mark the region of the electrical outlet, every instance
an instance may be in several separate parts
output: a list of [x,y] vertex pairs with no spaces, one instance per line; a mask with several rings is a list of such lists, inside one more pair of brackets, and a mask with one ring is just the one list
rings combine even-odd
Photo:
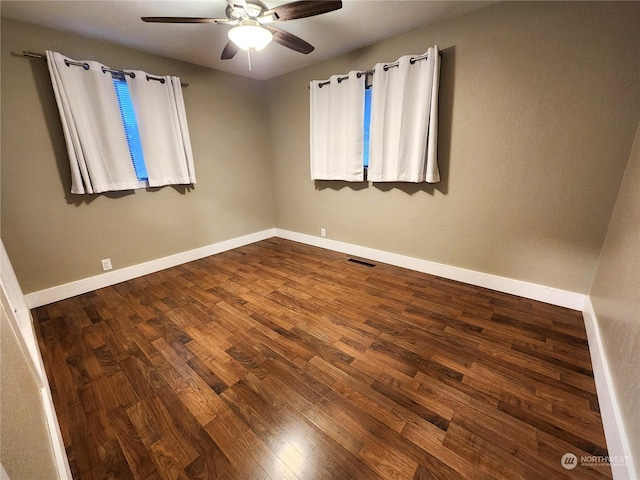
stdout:
[[108,259],[102,259],[101,262],[103,270],[103,271],[107,271],[112,269],[112,266],[110,258],[106,258]]
[[321,227],[320,232],[321,237],[326,237],[326,229]]

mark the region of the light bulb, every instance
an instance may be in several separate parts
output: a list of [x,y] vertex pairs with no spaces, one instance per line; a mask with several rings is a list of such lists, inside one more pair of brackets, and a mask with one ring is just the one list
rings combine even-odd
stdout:
[[259,51],[263,49],[271,42],[273,35],[270,31],[253,21],[246,20],[229,30],[228,34],[228,38],[240,48],[244,50],[253,51]]

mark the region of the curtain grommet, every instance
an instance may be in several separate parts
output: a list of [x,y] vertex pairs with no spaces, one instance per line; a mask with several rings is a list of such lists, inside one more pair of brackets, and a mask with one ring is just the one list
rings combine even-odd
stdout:
[[90,69],[90,65],[87,63],[72,62],[68,60],[65,59],[64,62],[67,67],[69,67],[72,65],[83,66],[81,67],[85,70],[89,70]]
[[148,75],[146,75],[146,79],[147,81],[154,80],[158,81],[162,84],[165,84],[165,78],[160,78],[152,77]]

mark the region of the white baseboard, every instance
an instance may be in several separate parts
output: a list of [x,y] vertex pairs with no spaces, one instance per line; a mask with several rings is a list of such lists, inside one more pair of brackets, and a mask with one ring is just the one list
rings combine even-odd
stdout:
[[29,294],[24,297],[30,309],[128,280],[276,236],[282,238],[363,258],[381,262],[531,299],[576,310],[582,310],[585,321],[603,422],[610,457],[623,457],[631,459],[626,463],[615,462],[611,464],[615,480],[637,479],[621,415],[616,401],[611,378],[605,356],[595,314],[588,296],[577,293],[433,262],[305,234],[274,228],[173,255]]
[[328,239],[280,229],[276,229],[276,236],[298,242],[422,272],[543,302],[576,310],[582,311],[585,323],[600,408],[607,444],[614,480],[640,480],[635,470],[631,449],[627,439],[621,414],[618,406],[595,315],[590,298],[586,295],[479,272],[423,260]]
[[453,280],[555,305],[581,311],[585,300],[585,295],[577,293],[517,280],[480,272],[433,262],[342,242],[275,228],[276,236],[298,242],[389,264]]
[[274,228],[251,234],[124,268],[24,295],[29,308],[34,308],[112,285],[158,271],[229,250],[275,236],[306,244],[344,253],[454,280],[576,310],[582,310],[586,295],[559,289],[438,263],[319,237]]
[[595,313],[589,297],[582,294],[429,261],[282,229],[274,228],[151,261],[25,295],[29,308],[34,308],[175,266],[276,236],[282,238],[359,257],[470,284],[583,312],[604,428],[610,457],[626,457],[629,461],[611,463],[615,480],[638,479],[615,394],[600,336]]
[[40,391],[43,410],[46,421],[59,480],[71,480],[72,476],[52,399],[48,380],[33,327],[33,320],[9,258],[2,242],[0,241],[0,254],[2,267],[0,271],[0,295],[2,302],[7,308],[3,308],[6,312],[10,327],[13,331],[24,354],[29,368]]
[[125,281],[199,259],[263,240],[275,236],[275,228],[262,231],[220,242],[203,247],[176,254],[98,275],[27,294],[25,298],[28,305],[31,309],[119,283]]
[[636,480],[640,478],[636,472],[631,448],[626,433],[622,415],[618,404],[599,329],[596,315],[590,298],[586,297],[584,305],[583,313],[599,403],[609,457],[616,459],[624,458],[625,462],[617,461],[611,463],[612,472],[614,480]]
[[64,443],[60,429],[50,388],[48,381],[45,376],[45,385],[40,390],[41,397],[48,426],[51,439],[51,444],[56,462],[57,469],[60,480],[73,480]]

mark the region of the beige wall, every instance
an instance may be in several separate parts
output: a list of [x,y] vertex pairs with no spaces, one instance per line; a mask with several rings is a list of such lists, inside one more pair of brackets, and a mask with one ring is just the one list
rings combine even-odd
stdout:
[[[100,259],[110,257],[115,269],[136,264],[273,227],[274,223],[267,131],[265,127],[264,87],[260,82],[111,45],[2,18],[1,167],[1,225],[2,237],[24,292],[28,293],[102,273]],[[133,194],[82,196],[70,194],[70,176],[62,130],[45,62],[11,54],[25,50],[42,52],[46,49],[56,50],[73,58],[96,60],[115,68],[138,68],[157,74],[174,74],[190,84],[184,93],[198,182],[194,190],[187,192],[169,187],[153,191],[138,190]]]
[[0,291],[0,357],[0,460],[9,477],[14,480],[27,479],[58,479],[56,466],[35,371],[30,368],[27,352],[23,351],[10,323],[8,315],[13,315],[1,288]]
[[[25,293],[102,273],[99,260],[110,256],[116,269],[275,226],[316,236],[324,226],[330,238],[452,265],[575,291],[587,293],[597,268],[591,294],[634,451],[640,451],[638,373],[632,369],[640,363],[639,233],[640,133],[636,131],[640,114],[640,32],[637,28],[640,3],[503,3],[456,19],[429,26],[315,66],[262,83],[9,20],[2,19],[2,115],[1,228],[3,240]],[[94,59],[110,65],[179,75],[192,85],[184,92],[198,176],[198,187],[188,192],[168,188],[129,195],[71,196],[65,147],[45,63],[12,55],[13,51],[54,49],[72,57]],[[437,185],[314,183],[309,180],[308,81],[355,69],[365,69],[408,53],[420,53],[436,42],[443,51],[439,152],[443,181]],[[5,393],[5,373],[21,368],[3,334],[3,386]],[[615,209],[600,261],[599,257],[614,203]],[[628,149],[636,136],[631,158]]]
[[[589,290],[640,113],[640,28],[640,3],[595,2],[555,3],[506,2],[454,19],[423,28],[268,82],[269,112],[276,227],[317,236],[324,226],[329,238],[413,257],[583,293]],[[395,61],[400,55],[421,53],[435,43],[443,50],[440,95],[439,155],[443,181],[435,186],[399,184],[351,184],[339,182],[311,182],[309,172],[309,118],[308,81],[327,78],[332,74],[371,68],[375,63]]]
[[[110,257],[116,269],[273,227],[315,235],[324,227],[329,238],[460,267],[584,293],[589,290],[640,113],[640,32],[636,27],[640,4],[632,2],[567,2],[535,3],[506,2],[454,19],[423,28],[264,83],[4,19],[2,23],[2,129],[1,226],[3,239],[25,294],[102,273],[99,259]],[[42,51],[49,47],[76,58],[91,58],[116,67],[136,67],[156,73],[175,73],[191,84],[185,95],[199,184],[189,193],[170,188],[127,195],[72,196],[69,192],[69,175],[63,138],[45,63],[10,54],[24,50]],[[420,53],[436,42],[443,50],[439,151],[443,181],[439,185],[314,183],[309,178],[308,81],[353,69],[366,69],[381,61],[392,61],[406,53]]]
[[[631,444],[631,452],[640,452],[640,353],[640,124],[617,199],[590,294],[603,341],[605,352],[612,375],[618,402],[624,418],[625,427]],[[636,471],[640,472],[640,455],[636,455]]]

